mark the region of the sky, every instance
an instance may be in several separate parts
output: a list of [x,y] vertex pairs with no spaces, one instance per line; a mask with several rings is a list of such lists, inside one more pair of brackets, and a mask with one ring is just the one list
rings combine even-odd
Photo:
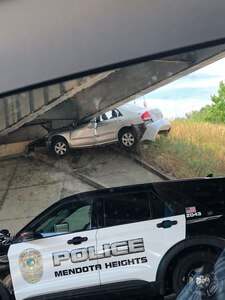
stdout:
[[142,97],[135,99],[136,104],[143,106],[144,100],[148,108],[160,108],[164,116],[170,119],[173,119],[179,117],[184,117],[186,113],[190,112],[194,110],[198,110],[204,106],[212,103],[210,96],[214,94],[217,94],[220,80],[225,82],[225,58],[224,58],[177,80]]

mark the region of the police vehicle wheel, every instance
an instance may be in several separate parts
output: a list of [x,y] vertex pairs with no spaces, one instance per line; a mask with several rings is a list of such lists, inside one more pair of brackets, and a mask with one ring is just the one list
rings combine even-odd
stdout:
[[149,299],[156,300],[164,300],[164,296],[157,296],[152,299],[152,298]]
[[129,149],[135,148],[135,147],[137,143],[137,139],[136,135],[132,129],[128,128],[124,128],[119,132],[119,136],[118,137],[120,145],[124,148]]
[[10,274],[9,274],[2,280],[4,281],[2,281],[7,290],[12,294],[13,292],[12,279]]
[[64,157],[67,153],[68,155],[69,150],[69,146],[66,140],[63,138],[57,137],[59,138],[55,138],[52,143],[52,149],[55,155],[59,157]]
[[216,262],[218,257],[214,254],[206,251],[197,251],[189,254],[180,260],[175,268],[173,275],[173,287],[176,294],[179,300],[184,299],[208,299],[210,300],[217,299],[218,281],[215,275],[214,269],[214,265]]
[[11,297],[9,293],[5,287],[2,281],[0,279],[0,299],[3,300],[10,300],[11,298]]

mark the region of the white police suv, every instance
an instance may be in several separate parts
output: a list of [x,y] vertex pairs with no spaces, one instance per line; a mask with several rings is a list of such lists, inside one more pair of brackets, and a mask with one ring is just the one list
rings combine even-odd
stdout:
[[78,194],[61,200],[50,207],[38,216],[12,238],[7,236],[7,231],[1,231],[3,237],[0,249],[0,291],[1,299],[33,299],[95,299],[100,296],[104,299],[133,299],[139,296],[146,296],[149,300],[154,296],[162,296],[173,292],[181,299],[192,299],[195,294],[201,299],[216,299],[222,292],[224,272],[223,253],[225,242],[225,178],[204,178],[196,179],[170,181],[114,188]]

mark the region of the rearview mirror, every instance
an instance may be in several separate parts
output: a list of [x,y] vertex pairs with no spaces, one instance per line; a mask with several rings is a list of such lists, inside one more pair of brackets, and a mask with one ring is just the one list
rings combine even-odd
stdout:
[[66,221],[65,223],[55,224],[54,227],[55,232],[60,233],[68,233],[69,231],[69,225]]

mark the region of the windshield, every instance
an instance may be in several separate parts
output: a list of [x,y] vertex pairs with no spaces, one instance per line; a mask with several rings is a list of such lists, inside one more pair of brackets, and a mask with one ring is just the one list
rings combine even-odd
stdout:
[[[214,300],[223,295],[224,274],[223,260],[225,241],[225,103],[224,52],[214,59],[203,59],[197,50],[163,57],[97,74],[49,85],[0,99],[0,197],[1,201],[0,218],[0,227],[9,229],[12,237],[18,232],[22,234],[16,244],[10,246],[9,259],[13,270],[19,274],[11,279],[11,270],[4,271],[0,278],[5,283],[10,278],[12,292],[14,286],[19,295],[28,283],[34,283],[35,289],[27,288],[30,297],[53,294],[55,289],[59,294],[66,289],[75,295],[87,287],[86,282],[92,282],[91,288],[98,287],[105,296],[108,292],[107,287],[117,292],[130,289],[148,294],[153,285],[163,299],[181,299],[205,299]],[[33,266],[35,259],[39,262],[36,270]],[[36,286],[39,281],[41,292]]]

